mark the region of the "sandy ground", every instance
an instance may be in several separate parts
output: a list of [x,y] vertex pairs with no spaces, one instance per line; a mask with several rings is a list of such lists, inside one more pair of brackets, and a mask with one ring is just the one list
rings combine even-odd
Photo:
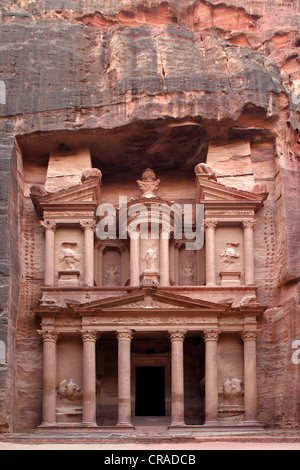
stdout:
[[11,443],[0,443],[0,451],[23,450],[56,450],[77,451],[94,450],[107,451],[108,455],[114,452],[123,450],[128,451],[132,450],[137,451],[153,451],[170,451],[176,453],[176,451],[180,451],[223,450],[267,450],[271,451],[278,450],[284,450],[288,451],[293,450],[300,450],[300,443],[250,443],[214,442],[200,442],[202,443],[182,444],[145,445],[141,444],[112,445],[96,444],[39,444],[27,445]]

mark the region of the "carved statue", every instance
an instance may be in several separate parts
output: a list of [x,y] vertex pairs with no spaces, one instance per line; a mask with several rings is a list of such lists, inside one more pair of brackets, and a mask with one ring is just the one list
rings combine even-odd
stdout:
[[105,279],[106,285],[111,286],[115,286],[119,285],[120,281],[120,272],[118,266],[112,266],[108,268],[107,267],[105,274]]
[[151,247],[149,247],[145,253],[142,259],[146,264],[146,271],[148,272],[152,272],[156,270],[155,262],[157,259],[157,255],[155,250]]
[[185,265],[182,265],[182,275],[184,280],[184,284],[187,285],[192,285],[194,280],[194,264],[193,262]]
[[58,392],[57,392],[60,397],[69,399],[69,400],[77,398],[82,396],[82,391],[80,387],[72,380],[71,379],[68,383],[67,380],[63,380],[63,381],[59,383],[58,388]]
[[196,176],[204,177],[208,179],[208,180],[212,180],[216,182],[218,182],[217,177],[217,175],[214,169],[210,166],[204,163],[199,163],[195,168],[195,172]]
[[63,264],[65,269],[68,270],[72,271],[76,270],[77,265],[80,260],[80,255],[76,254],[72,249],[68,248],[63,248],[63,254],[59,256],[59,262]]
[[227,247],[224,251],[224,252],[219,255],[225,265],[227,265],[227,269],[229,269],[233,263],[234,264],[235,264],[237,259],[240,258],[240,254],[235,251],[234,246],[239,246],[239,243],[235,244],[231,243],[227,243]]
[[242,298],[242,300],[240,302],[240,306],[242,306],[250,304],[255,304],[257,303],[257,299],[255,294],[253,295],[248,295]]
[[229,399],[233,399],[238,397],[242,395],[243,391],[242,386],[242,380],[235,378],[234,377],[231,381],[228,377],[223,386],[223,393],[225,398]]
[[142,180],[137,180],[137,185],[138,183],[139,188],[142,192],[142,196],[146,198],[152,198],[157,196],[157,193],[160,182],[160,180],[156,178],[154,171],[148,168],[144,172],[142,176]]

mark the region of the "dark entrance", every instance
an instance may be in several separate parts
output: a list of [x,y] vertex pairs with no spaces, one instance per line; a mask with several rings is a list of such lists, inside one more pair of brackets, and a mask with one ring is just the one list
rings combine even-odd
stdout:
[[166,416],[165,399],[165,367],[136,367],[136,408],[135,412],[136,416]]

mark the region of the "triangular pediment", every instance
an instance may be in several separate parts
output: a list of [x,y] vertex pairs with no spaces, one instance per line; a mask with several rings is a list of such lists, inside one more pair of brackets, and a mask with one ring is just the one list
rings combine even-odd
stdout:
[[163,291],[140,290],[142,291],[130,293],[124,296],[113,297],[95,301],[89,303],[73,306],[74,310],[84,313],[94,312],[98,310],[104,311],[137,310],[175,310],[188,310],[223,311],[229,306],[196,299],[193,299]]
[[205,204],[210,203],[220,203],[226,205],[226,203],[233,204],[249,204],[254,206],[258,209],[263,203],[267,196],[267,194],[255,194],[255,193],[238,189],[229,187],[217,182],[209,180],[203,179],[198,179],[197,198],[197,203],[201,203]]

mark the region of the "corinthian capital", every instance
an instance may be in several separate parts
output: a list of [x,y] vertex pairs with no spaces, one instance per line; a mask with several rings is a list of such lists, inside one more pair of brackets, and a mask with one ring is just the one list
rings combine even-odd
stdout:
[[171,342],[176,341],[181,341],[183,342],[188,331],[189,330],[175,330],[173,331],[171,330],[169,331],[170,337]]
[[209,329],[204,331],[204,338],[205,342],[210,341],[215,341],[217,342],[219,338],[220,331],[216,329]]
[[246,331],[242,331],[241,335],[244,342],[249,341],[256,341],[258,337],[259,331],[257,330],[244,330]]
[[129,343],[132,339],[134,334],[133,331],[129,330],[120,330],[116,332],[116,334],[118,341],[129,341]]
[[50,331],[46,330],[38,330],[38,333],[42,336],[43,342],[51,342],[56,343],[57,339],[58,339],[58,335],[56,331],[54,330]]
[[218,223],[218,221],[214,220],[206,220],[204,221],[205,229],[211,228],[215,229],[217,227]]
[[99,336],[98,337],[98,332],[94,331],[90,331],[86,330],[87,331],[82,331],[81,334],[82,340],[83,342],[87,341],[96,342],[96,341]]
[[47,220],[45,221],[40,221],[40,225],[45,229],[49,229],[56,230],[56,223],[55,221]]
[[252,230],[255,226],[257,222],[256,220],[252,219],[246,220],[248,219],[244,220],[243,221],[243,227],[246,228],[252,228]]
[[81,227],[85,230],[88,229],[95,230],[96,226],[96,222],[93,220],[84,220],[86,221],[81,221],[80,223]]

